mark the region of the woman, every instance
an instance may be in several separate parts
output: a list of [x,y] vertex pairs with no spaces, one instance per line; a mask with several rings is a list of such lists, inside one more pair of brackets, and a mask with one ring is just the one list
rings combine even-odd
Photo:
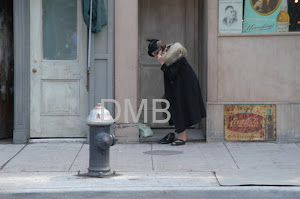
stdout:
[[164,83],[166,99],[170,102],[170,106],[169,110],[171,114],[171,120],[169,121],[170,125],[175,125],[175,131],[179,134],[177,139],[170,145],[175,146],[184,145],[186,141],[186,130],[187,128],[200,122],[202,118],[206,117],[206,112],[203,101],[201,91],[197,77],[192,68],[186,59],[187,53],[186,49],[178,42],[167,46],[161,41],[157,39],[147,40],[150,42],[148,46],[148,54],[153,57],[156,57],[157,59],[162,65],[161,69],[164,73]]

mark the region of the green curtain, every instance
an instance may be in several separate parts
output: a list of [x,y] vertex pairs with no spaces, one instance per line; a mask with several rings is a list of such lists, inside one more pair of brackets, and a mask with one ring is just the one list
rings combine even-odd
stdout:
[[[105,11],[105,7],[104,0],[93,0],[92,3],[93,3],[92,7],[92,27],[91,31],[94,33],[97,33],[101,31],[103,26],[105,26],[107,23],[107,19]],[[90,0],[82,0],[82,7],[83,17],[87,27],[89,27],[90,19]]]

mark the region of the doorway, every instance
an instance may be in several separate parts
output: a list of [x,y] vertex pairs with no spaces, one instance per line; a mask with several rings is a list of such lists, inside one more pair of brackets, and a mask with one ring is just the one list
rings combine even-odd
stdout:
[[[139,0],[139,63],[138,104],[141,104],[141,99],[147,99],[147,125],[151,127],[154,133],[154,136],[162,137],[168,132],[174,132],[174,128],[167,123],[160,124],[152,122],[153,105],[152,103],[153,99],[161,99],[164,93],[163,73],[161,70],[161,65],[153,58],[147,54],[148,44],[147,39],[156,38],[162,40],[167,44],[175,42],[180,42],[187,50],[188,54],[187,59],[193,68],[198,77],[204,98],[205,102],[206,84],[205,67],[201,58],[203,58],[202,41],[202,29],[203,25],[198,23],[202,21],[202,15],[203,5],[203,0],[191,0],[187,1],[183,0],[166,0],[162,1],[158,0]],[[205,120],[203,119],[201,123],[190,128],[187,135],[189,140],[205,140]],[[156,117],[160,120],[163,119],[163,114],[158,112]],[[143,114],[142,112],[140,122],[144,122]],[[161,104],[156,104],[159,109]]]
[[13,135],[13,128],[14,106],[14,59],[13,36],[13,1],[9,0],[4,0],[0,2],[0,21],[1,25],[0,32],[0,139],[11,138]]
[[81,0],[54,0],[50,1],[30,0],[30,89],[30,138],[78,138],[87,136],[87,127],[85,121],[88,114],[88,93],[86,87],[87,77],[86,70],[87,34],[81,14]]

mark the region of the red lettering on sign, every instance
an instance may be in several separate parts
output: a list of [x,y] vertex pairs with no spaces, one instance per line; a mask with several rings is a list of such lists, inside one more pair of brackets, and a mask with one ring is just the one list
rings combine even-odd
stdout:
[[248,133],[258,131],[262,129],[263,129],[263,127],[261,123],[263,119],[263,117],[259,115],[251,113],[240,113],[238,114],[234,114],[228,117],[228,123],[227,128],[232,131],[242,133]]

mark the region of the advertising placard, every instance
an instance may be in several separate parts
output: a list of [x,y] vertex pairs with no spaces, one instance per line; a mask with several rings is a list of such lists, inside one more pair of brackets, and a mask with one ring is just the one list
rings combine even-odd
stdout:
[[276,105],[225,105],[224,108],[225,139],[233,141],[233,140],[238,141],[236,140],[243,141],[253,141],[258,140],[265,141],[263,140],[271,141],[276,139]]
[[244,18],[243,27],[243,33],[257,33],[272,32],[276,32],[277,17],[280,11],[280,5],[282,0],[245,0]]
[[243,0],[219,0],[219,32],[222,33],[242,33],[242,28]]

